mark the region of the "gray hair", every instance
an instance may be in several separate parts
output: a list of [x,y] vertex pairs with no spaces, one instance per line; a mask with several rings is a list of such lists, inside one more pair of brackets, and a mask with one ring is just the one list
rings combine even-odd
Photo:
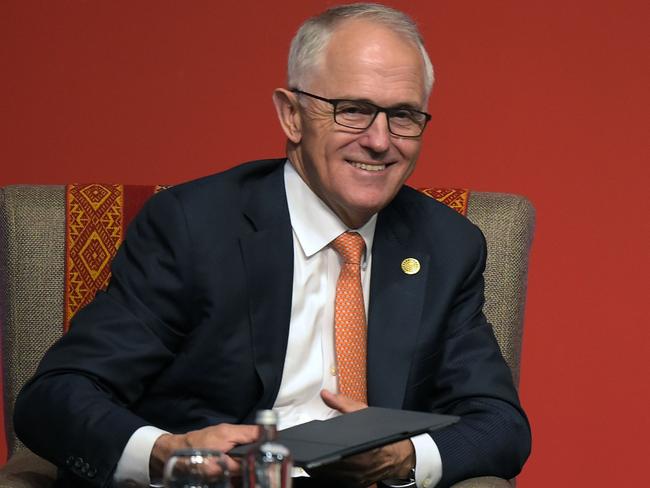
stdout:
[[332,35],[336,29],[343,21],[351,19],[366,19],[389,27],[414,43],[419,49],[424,65],[424,80],[427,99],[431,91],[434,81],[433,67],[424,45],[423,39],[415,23],[408,15],[395,9],[383,5],[372,3],[356,3],[331,8],[320,14],[309,19],[302,24],[291,43],[288,61],[288,87],[293,88],[303,87],[310,73],[320,62],[325,49]]

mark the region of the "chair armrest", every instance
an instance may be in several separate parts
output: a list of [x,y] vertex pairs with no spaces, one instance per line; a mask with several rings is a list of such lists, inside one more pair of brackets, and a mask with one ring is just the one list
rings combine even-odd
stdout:
[[54,465],[27,449],[21,449],[14,454],[0,470],[0,488],[50,488],[56,479],[57,475],[57,469]]
[[451,488],[513,488],[513,485],[508,481],[504,479],[495,477],[476,477],[478,478],[473,478],[462,481],[451,486]]

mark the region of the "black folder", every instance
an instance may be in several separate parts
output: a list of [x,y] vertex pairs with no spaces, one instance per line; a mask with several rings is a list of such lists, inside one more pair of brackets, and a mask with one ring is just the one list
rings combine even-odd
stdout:
[[[460,417],[421,412],[374,407],[369,407],[364,409],[325,420],[315,420],[283,430],[278,433],[278,442],[287,447],[291,453],[295,466],[310,469],[336,461],[342,458],[450,425],[458,421]],[[242,445],[234,448],[228,454],[238,456],[243,455],[250,446]]]

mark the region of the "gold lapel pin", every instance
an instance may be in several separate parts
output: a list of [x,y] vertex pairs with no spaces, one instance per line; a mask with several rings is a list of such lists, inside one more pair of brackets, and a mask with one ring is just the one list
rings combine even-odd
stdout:
[[420,271],[421,267],[420,262],[415,258],[405,258],[401,263],[401,268],[404,273],[410,275],[416,274]]

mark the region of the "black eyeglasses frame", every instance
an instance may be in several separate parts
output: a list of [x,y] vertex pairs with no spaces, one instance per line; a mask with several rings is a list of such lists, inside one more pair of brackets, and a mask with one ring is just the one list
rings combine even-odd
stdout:
[[[379,113],[385,113],[387,117],[387,122],[389,131],[392,135],[403,138],[411,138],[413,139],[421,137],[428,123],[432,118],[431,114],[411,108],[400,107],[398,108],[390,108],[382,107],[366,100],[342,99],[330,99],[295,88],[289,90],[294,93],[304,95],[333,105],[333,116],[335,123],[347,128],[363,131],[371,127]],[[362,103],[372,107],[376,110],[374,115],[366,127],[355,127],[344,124],[337,120],[337,105],[343,102]],[[424,123],[422,124],[420,133],[416,135],[405,135],[396,133],[392,130],[390,122],[391,117],[391,113],[401,110],[407,110],[424,116]]]

